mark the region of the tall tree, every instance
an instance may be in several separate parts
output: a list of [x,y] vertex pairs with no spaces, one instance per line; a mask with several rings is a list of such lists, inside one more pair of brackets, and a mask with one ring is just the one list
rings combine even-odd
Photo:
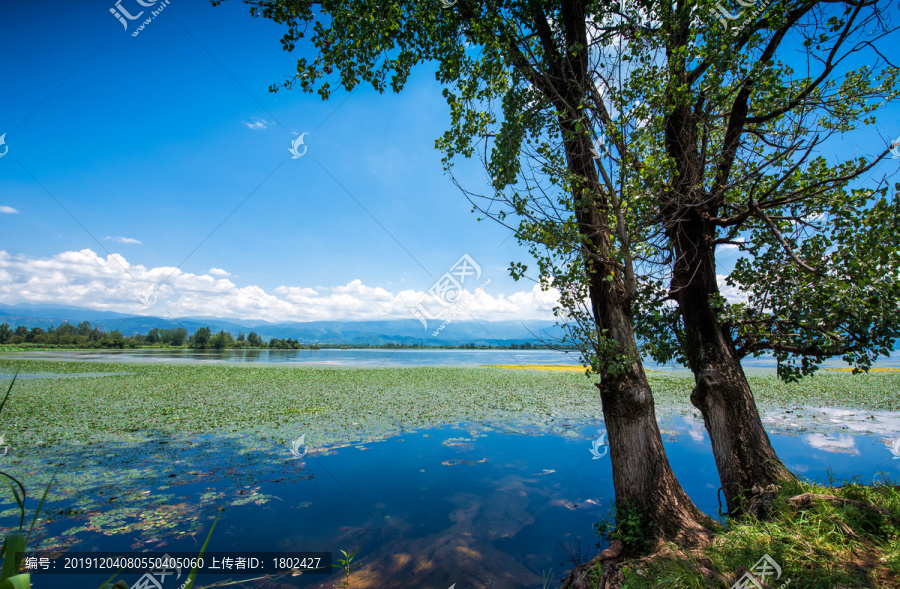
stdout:
[[190,337],[190,348],[204,349],[210,345],[211,331],[209,327],[201,327]]
[[[478,3],[462,0],[448,10],[435,3],[365,1],[343,4],[263,0],[250,2],[252,15],[267,18],[288,27],[281,44],[290,52],[303,37],[308,26],[313,23],[312,42],[319,51],[313,60],[298,59],[297,76],[284,84],[327,97],[332,93],[327,77],[336,71],[341,85],[348,90],[364,80],[380,91],[389,87],[400,92],[413,65],[430,59],[438,62],[438,80],[449,86],[443,91],[451,108],[456,133],[442,141],[448,158],[471,155],[485,128],[495,120],[487,113],[476,112],[474,101],[499,98],[506,109],[507,121],[527,119],[529,133],[549,132],[560,139],[567,173],[555,183],[567,205],[574,211],[575,263],[572,271],[584,284],[594,330],[580,343],[594,350],[592,364],[602,379],[598,385],[609,438],[616,502],[635,506],[650,517],[652,532],[663,538],[692,541],[708,538],[708,519],[693,505],[671,471],[658,429],[652,393],[641,364],[632,326],[632,301],[635,289],[630,257],[614,244],[622,224],[613,212],[618,206],[595,165],[582,109],[591,92],[588,49],[589,25],[605,7],[590,2],[514,2]],[[518,171],[523,134],[505,134],[505,142],[498,141],[491,164],[499,171],[493,185],[499,190],[512,182]]]
[[[897,97],[897,68],[884,60],[886,38],[895,32],[884,13],[886,1],[774,1],[742,9],[732,24],[711,6],[704,11],[686,3],[660,3],[644,14],[656,28],[635,31],[635,45],[658,47],[632,75],[636,83],[624,92],[630,101],[644,104],[646,148],[631,153],[642,188],[649,194],[666,240],[659,250],[673,261],[668,280],[649,284],[642,304],[651,317],[669,316],[668,331],[641,320],[661,359],[681,358],[694,373],[696,384],[690,399],[703,413],[730,512],[740,512],[755,485],[770,485],[790,475],[771,448],[740,360],[770,350],[778,360],[780,377],[791,380],[814,371],[824,359],[838,354],[858,368],[867,369],[876,356],[891,349],[900,325],[897,198],[885,198],[888,184],[877,179],[861,181],[888,152],[887,144],[835,164],[814,153],[837,146],[833,137],[874,121],[873,112]],[[729,303],[720,294],[716,270],[716,246],[736,245],[744,254],[727,280],[748,294],[747,302]]]
[[[880,2],[780,2],[743,11],[740,28],[724,22],[719,4],[626,3],[590,22],[591,65],[587,99],[581,104],[581,130],[597,140],[592,153],[607,195],[628,292],[630,284],[643,349],[661,362],[682,361],[696,377],[691,399],[704,416],[730,513],[738,514],[757,485],[766,486],[791,476],[777,457],[766,434],[740,359],[771,350],[779,361],[779,375],[788,380],[813,372],[823,359],[838,355],[862,370],[891,349],[900,325],[898,238],[900,206],[881,179],[861,181],[888,152],[884,142],[869,155],[831,165],[811,155],[835,135],[875,120],[868,115],[897,96],[897,69],[880,58],[889,29]],[[525,87],[518,101],[503,100],[500,124],[479,126],[479,114],[460,104],[456,128],[444,140],[452,149],[455,135],[494,137],[483,158],[497,189],[484,205],[473,199],[482,212],[509,224],[533,250],[544,286],[560,288],[564,317],[575,341],[588,341],[597,329],[571,255],[578,251],[577,208],[552,196],[540,176],[561,177],[576,170],[560,155],[563,146],[546,142],[531,122],[536,98]],[[723,244],[741,248],[745,254],[727,280],[747,292],[747,303],[727,303],[718,289],[715,252]],[[501,167],[493,155],[520,143],[534,143],[529,168]],[[803,77],[792,73],[799,62],[805,68]]]
[[162,330],[161,335],[161,342],[174,346],[183,346],[188,340],[188,333],[186,329],[182,327],[178,327],[178,328]]

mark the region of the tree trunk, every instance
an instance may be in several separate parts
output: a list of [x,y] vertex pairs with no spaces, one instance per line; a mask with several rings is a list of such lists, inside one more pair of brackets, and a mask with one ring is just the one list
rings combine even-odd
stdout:
[[709,540],[711,521],[694,505],[677,480],[668,461],[656,420],[653,396],[642,365],[633,330],[631,303],[622,275],[615,263],[606,210],[610,206],[601,185],[590,149],[590,139],[583,133],[577,132],[573,120],[564,118],[560,123],[564,133],[568,169],[584,180],[574,190],[575,213],[582,239],[582,254],[587,271],[590,300],[598,334],[597,350],[609,349],[605,342],[613,340],[616,353],[625,353],[631,360],[629,365],[612,369],[601,364],[599,389],[608,436],[617,506],[634,505],[649,516],[653,533],[659,538],[690,545]]
[[682,544],[698,544],[709,538],[709,520],[692,502],[676,479],[668,461],[656,420],[653,396],[642,369],[638,364],[635,369],[621,377],[606,379],[599,385],[605,422],[608,434],[616,501],[618,505],[634,504],[648,516],[654,530],[660,539],[672,540]]
[[655,537],[690,543],[708,540],[712,523],[691,501],[678,482],[668,462],[657,425],[652,394],[640,361],[632,326],[632,291],[625,288],[622,273],[613,247],[609,222],[610,195],[599,182],[599,173],[592,155],[592,141],[579,122],[584,116],[580,106],[591,93],[585,0],[572,0],[560,4],[560,23],[564,38],[557,48],[546,16],[539,5],[533,5],[534,25],[546,55],[543,60],[548,70],[539,74],[521,51],[519,35],[501,29],[501,37],[518,69],[556,108],[568,170],[576,179],[572,187],[573,205],[581,241],[579,252],[586,269],[590,302],[598,336],[597,351],[628,354],[631,364],[612,370],[601,367],[599,385],[604,419],[608,430],[616,503],[635,505],[649,516]]
[[[613,373],[601,369],[600,391],[605,424],[607,429],[617,505],[635,505],[648,515],[659,538],[690,544],[699,542],[708,536],[708,520],[691,501],[675,477],[667,458],[657,424],[653,396],[641,363],[633,332],[630,306],[625,299],[620,275],[613,270],[614,280],[604,279],[608,273],[595,269],[590,275],[590,292],[599,334],[609,336],[617,342],[620,349],[631,356],[633,362],[627,369]],[[592,243],[599,244],[609,253],[609,236],[596,234],[589,236]]]
[[696,216],[688,213],[686,219],[678,224],[670,234],[675,245],[676,257],[672,285],[683,319],[688,361],[696,380],[690,400],[702,413],[711,442],[718,471],[730,514],[738,515],[751,495],[754,485],[765,487],[792,476],[776,455],[761,421],[751,389],[735,352],[729,329],[719,323],[715,301],[720,297],[715,270],[714,227],[705,224]]

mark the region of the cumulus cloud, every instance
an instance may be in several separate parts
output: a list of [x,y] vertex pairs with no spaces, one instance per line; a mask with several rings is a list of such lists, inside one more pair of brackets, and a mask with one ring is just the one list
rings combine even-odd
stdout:
[[137,239],[119,236],[114,237],[108,236],[104,239],[113,241],[124,244],[134,244],[139,245],[143,243]]
[[260,130],[265,129],[273,123],[257,117],[251,117],[252,122],[241,121],[248,128],[254,130]]
[[815,433],[805,437],[807,444],[816,449],[834,453],[860,454],[855,444],[856,438],[847,434],[843,434],[831,435],[819,433]]
[[16,214],[20,211],[12,207],[3,205],[0,205],[0,213],[9,214]]
[[719,274],[717,277],[717,284],[721,295],[730,303],[746,303],[748,300],[748,296],[746,292],[737,287],[731,286],[726,282],[726,276]]
[[[358,279],[341,286],[312,288],[301,285],[280,285],[270,292],[256,285],[239,286],[227,278],[228,272],[214,267],[205,274],[195,274],[172,267],[148,267],[129,263],[120,253],[102,257],[89,249],[65,252],[48,258],[32,258],[0,250],[0,302],[9,304],[32,303],[53,303],[86,307],[100,310],[152,315],[167,313],[173,316],[208,316],[279,321],[411,319],[410,309],[419,305],[433,315],[445,311],[437,301],[425,292],[412,290],[393,292],[364,284]],[[481,320],[553,319],[552,310],[558,295],[552,290],[545,292],[538,286],[506,296],[491,294],[489,285],[482,291],[473,289],[462,291],[458,303],[458,320],[474,318]],[[156,302],[149,308],[142,305],[141,297],[153,284]]]

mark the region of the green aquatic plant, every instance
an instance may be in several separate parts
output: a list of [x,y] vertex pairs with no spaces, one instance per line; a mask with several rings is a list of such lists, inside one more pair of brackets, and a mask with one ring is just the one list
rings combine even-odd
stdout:
[[[20,513],[18,532],[10,532],[5,535],[0,553],[0,558],[3,562],[0,566],[0,589],[25,589],[30,587],[30,575],[26,573],[19,573],[27,542],[34,528],[56,473],[50,479],[36,510],[28,531],[24,536],[22,532],[25,520],[25,501],[27,496],[24,485],[17,479],[8,473],[0,471],[0,476],[4,477],[12,492]],[[16,373],[0,406],[0,415],[5,406],[17,377],[19,373]]]
[[[7,472],[0,471],[0,476],[4,477],[12,493],[20,514],[18,530],[5,535],[0,553],[0,589],[27,589],[31,587],[29,573],[19,573],[28,541],[34,529],[58,469],[50,478],[36,509],[27,533],[23,534],[25,521],[27,492],[23,483]],[[221,507],[198,555],[198,559],[204,554],[222,510]],[[0,416],[7,402],[18,375],[18,371],[14,376],[0,405]],[[198,570],[195,565],[184,585],[184,589],[192,589]],[[106,589],[110,582],[120,573],[116,573],[101,585],[101,589]],[[123,587],[121,580],[111,587]]]
[[344,556],[344,558],[337,559],[340,564],[332,564],[332,567],[341,569],[345,573],[345,578],[343,582],[343,586],[349,589],[350,587],[350,576],[352,572],[362,566],[358,563],[354,565],[353,562],[355,556],[358,550],[354,551],[349,554],[343,550],[340,551]]
[[598,549],[602,542],[620,541],[632,551],[638,553],[644,552],[650,548],[649,540],[652,536],[650,527],[651,523],[645,511],[633,503],[625,503],[621,504],[614,504],[615,510],[615,522],[606,519],[594,523],[595,533],[598,537]]
[[[200,561],[205,552],[219,518],[223,509],[220,507],[206,538],[199,552],[196,561]],[[193,589],[195,580],[198,573],[198,566],[196,564],[189,574],[187,579],[183,585],[183,589]],[[124,589],[127,589],[127,584],[126,586],[122,580],[111,586],[109,584],[122,570],[111,576],[108,580],[101,585],[99,589],[118,589],[124,585]],[[6,589],[1,584],[0,589]]]
[[[243,464],[280,464],[291,457],[284,442],[305,433],[323,452],[363,440],[372,441],[423,428],[473,421],[506,431],[576,436],[579,425],[596,423],[600,407],[590,380],[577,373],[473,367],[343,368],[151,364],[17,359],[10,354],[0,357],[0,372],[37,375],[15,383],[16,396],[10,395],[3,414],[3,429],[16,433],[16,444],[31,450],[7,469],[21,481],[45,481],[46,460],[65,460],[69,466],[55,477],[44,508],[59,513],[58,523],[72,522],[57,538],[42,537],[37,548],[62,545],[90,531],[118,537],[133,534],[136,542],[149,544],[204,530],[209,521],[199,519],[213,504],[233,505],[263,496],[212,491],[182,502],[176,485],[227,477],[243,489],[256,484],[245,467],[229,473],[236,457]],[[817,374],[798,383],[784,384],[773,375],[750,374],[755,395],[764,415],[771,412],[773,423],[799,422],[808,431],[833,431],[830,418],[815,406],[853,408],[858,420],[871,420],[875,411],[900,411],[900,374],[888,372],[854,375],[838,372]],[[678,434],[665,428],[666,413],[697,414],[688,402],[694,377],[673,372],[650,375],[664,437]],[[829,503],[820,508],[845,511],[855,533],[884,537],[894,524],[848,503]],[[760,554],[735,552],[733,561],[714,568],[729,576],[740,566],[751,567]],[[896,540],[877,539],[885,544],[885,565],[900,574]],[[699,574],[692,562],[658,577],[673,579]],[[641,588],[653,575],[635,572],[630,582]],[[300,468],[283,472],[294,481],[313,475]],[[8,529],[20,516],[18,508],[5,512]],[[846,498],[860,501],[861,489],[846,488]],[[892,499],[886,486],[881,505],[888,508]],[[806,509],[794,517],[810,519],[817,512]],[[817,526],[829,525],[829,518],[816,516]],[[455,440],[476,438],[468,430]],[[115,504],[106,490],[116,487]],[[197,438],[207,434],[214,444]],[[76,496],[74,505],[62,502]],[[809,550],[803,543],[801,557]]]

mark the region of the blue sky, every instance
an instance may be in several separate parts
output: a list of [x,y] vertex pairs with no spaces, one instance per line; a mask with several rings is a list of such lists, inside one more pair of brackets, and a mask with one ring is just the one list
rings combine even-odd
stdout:
[[[174,0],[135,38],[108,12],[113,2],[3,2],[0,32],[19,58],[7,60],[0,125],[10,151],[0,162],[0,204],[20,212],[1,216],[3,251],[33,259],[89,249],[105,258],[108,251],[147,268],[180,266],[182,271],[202,276],[211,268],[225,269],[236,286],[256,286],[271,294],[277,287],[338,287],[356,280],[370,288],[426,290],[466,252],[479,262],[495,296],[531,289],[531,285],[515,284],[502,269],[524,254],[506,229],[489,222],[477,222],[468,202],[444,175],[434,143],[449,121],[446,106],[430,68],[418,69],[403,94],[379,94],[368,87],[336,92],[330,101],[298,92],[268,93],[267,88],[293,72],[298,55],[281,50],[279,26],[250,16],[244,4],[234,1],[215,8],[204,2]],[[292,160],[288,148],[300,132],[308,149],[303,158]]]
[[[0,228],[4,283],[15,267],[17,284],[0,293],[0,303],[50,302],[145,314],[208,315],[271,319],[409,318],[409,306],[464,254],[472,256],[490,282],[477,306],[485,320],[551,316],[552,298],[535,291],[532,284],[512,281],[504,269],[513,260],[527,260],[527,252],[498,224],[477,221],[469,203],[444,174],[433,141],[448,127],[449,113],[429,66],[415,70],[403,94],[380,94],[365,86],[335,92],[329,101],[295,91],[268,92],[268,87],[291,74],[302,51],[283,52],[279,26],[249,16],[247,6],[233,0],[213,9],[207,2],[174,0],[134,38],[131,34],[146,15],[124,28],[109,11],[114,1],[0,2],[0,35],[6,47],[0,109],[0,130],[10,151],[0,160],[0,208]],[[458,171],[464,186],[483,187],[484,173],[476,166]],[[139,303],[138,294],[155,281],[160,304],[148,310]],[[291,160],[290,143],[302,132],[307,150],[302,158]],[[894,110],[884,127],[900,131],[900,119]],[[287,299],[309,307],[301,312],[279,303]],[[136,14],[137,0],[123,0],[120,5]],[[723,251],[723,267],[730,267],[734,255]]]

